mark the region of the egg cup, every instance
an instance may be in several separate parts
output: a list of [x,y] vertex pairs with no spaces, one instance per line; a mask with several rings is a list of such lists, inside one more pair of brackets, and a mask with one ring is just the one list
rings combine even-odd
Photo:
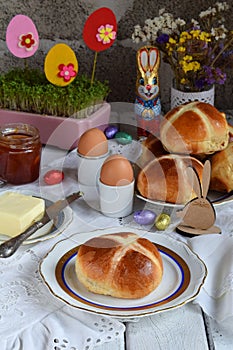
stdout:
[[99,179],[98,184],[99,190],[100,210],[105,216],[112,217],[116,218],[125,217],[131,214],[133,210],[134,189],[135,179],[127,185],[119,186],[110,186],[103,183]]
[[106,153],[100,156],[85,156],[81,155],[77,150],[78,167],[77,171],[78,181],[81,184],[88,186],[97,186],[100,172],[102,165],[105,160],[109,155],[109,151]]

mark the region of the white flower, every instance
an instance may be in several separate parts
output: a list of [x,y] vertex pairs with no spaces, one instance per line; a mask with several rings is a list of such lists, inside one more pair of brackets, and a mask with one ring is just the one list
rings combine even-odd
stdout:
[[225,11],[229,9],[229,5],[225,2],[216,2],[215,6],[216,6],[218,11],[220,12],[221,11]]
[[159,10],[159,15],[161,15],[165,12],[165,8],[163,8]]
[[164,34],[168,34],[168,35],[172,34],[172,30],[168,28],[164,28],[163,32]]
[[145,25],[149,26],[153,25],[153,21],[151,19],[147,19],[145,22]]
[[217,11],[216,8],[211,8],[210,6],[207,10],[200,12],[199,16],[200,18],[204,18],[213,15],[211,16],[215,16]]
[[176,24],[180,26],[184,26],[186,24],[185,20],[181,19],[182,18],[177,18],[175,22]]
[[221,27],[215,28],[211,28],[211,35],[216,38],[214,39],[218,41],[218,40],[225,39],[226,37],[226,33],[227,35],[228,31],[225,27],[224,25],[219,26]]
[[199,27],[199,22],[196,20],[192,18],[191,21],[191,22],[194,26],[195,27]]

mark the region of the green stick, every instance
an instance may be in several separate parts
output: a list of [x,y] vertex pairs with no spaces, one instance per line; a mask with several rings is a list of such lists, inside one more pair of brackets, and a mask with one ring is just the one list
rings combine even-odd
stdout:
[[98,52],[96,50],[95,53],[93,67],[91,79],[91,86],[93,84],[94,80],[95,73],[97,60],[97,56]]

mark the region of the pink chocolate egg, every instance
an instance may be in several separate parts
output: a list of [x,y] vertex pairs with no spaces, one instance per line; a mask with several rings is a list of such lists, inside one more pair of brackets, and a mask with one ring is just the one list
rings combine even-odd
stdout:
[[64,173],[62,171],[58,170],[49,170],[44,176],[44,182],[48,185],[53,185],[58,184],[63,181],[64,177]]

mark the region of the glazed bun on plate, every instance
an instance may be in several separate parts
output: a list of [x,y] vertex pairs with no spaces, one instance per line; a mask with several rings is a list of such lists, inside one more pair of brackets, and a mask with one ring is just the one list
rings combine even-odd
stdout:
[[152,242],[133,233],[128,232],[102,235],[91,239],[80,246],[77,254],[75,270],[79,280],[89,291],[99,294],[108,295],[119,298],[130,298],[132,299],[141,298],[151,293],[160,284],[163,273],[163,265],[161,256],[157,248]]
[[222,113],[213,106],[204,102],[194,101],[176,107],[169,111],[164,117],[163,121],[161,122],[160,135],[161,142],[166,150],[171,153],[199,155],[208,155],[224,149],[227,147],[229,140],[229,127],[224,113]]
[[213,190],[221,192],[229,192],[233,190],[233,142],[230,142],[227,147],[227,148],[221,151],[214,154],[211,159],[211,174],[210,189]]
[[151,200],[166,202],[174,204],[185,204],[190,200],[196,196],[196,194],[192,188],[192,185],[186,172],[187,167],[191,166],[195,168],[201,181],[202,179],[203,164],[197,159],[193,157],[173,154],[168,154],[157,158],[145,165],[138,174],[137,181],[137,188],[140,194],[144,197]]
[[155,136],[152,134],[150,134],[146,139],[141,142],[142,149],[142,153],[138,162],[141,167],[151,161],[155,159],[155,157],[158,157],[169,153],[164,149],[164,148],[159,138]]

